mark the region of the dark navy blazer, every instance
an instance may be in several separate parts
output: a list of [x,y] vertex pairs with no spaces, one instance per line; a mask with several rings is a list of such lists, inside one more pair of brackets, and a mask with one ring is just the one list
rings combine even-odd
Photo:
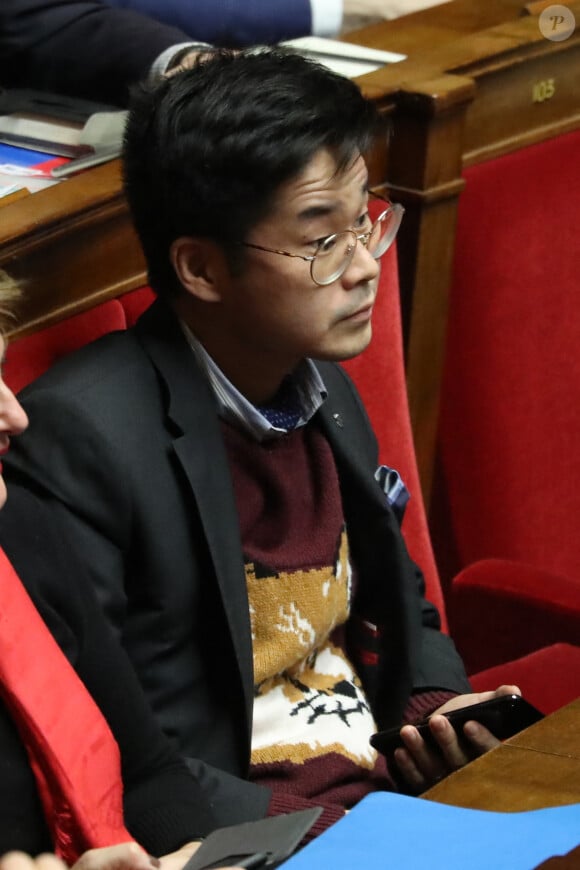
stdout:
[[166,48],[187,41],[190,37],[183,31],[130,10],[113,8],[97,0],[0,0],[0,85],[4,87],[23,87],[51,91],[118,105],[126,105],[129,85],[147,76],[154,61]]
[[248,45],[275,43],[279,41],[309,34],[311,30],[311,13],[310,0],[105,0],[113,7],[131,9],[181,29],[194,38],[218,45],[237,47]]

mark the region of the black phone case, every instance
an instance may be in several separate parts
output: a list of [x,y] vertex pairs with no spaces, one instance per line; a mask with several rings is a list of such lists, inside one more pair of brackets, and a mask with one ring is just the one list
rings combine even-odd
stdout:
[[[505,695],[445,714],[457,733],[461,736],[464,724],[468,721],[475,720],[484,726],[500,740],[506,739],[543,718],[543,714],[528,702],[518,695]],[[373,746],[384,755],[391,755],[396,748],[403,746],[399,727],[379,732],[371,736],[370,741]],[[431,745],[435,743],[428,724],[428,719],[416,725],[424,740]]]
[[321,806],[218,829],[209,834],[195,853],[181,870],[207,870],[218,867],[235,866],[237,861],[258,853],[267,853],[268,857],[265,865],[268,869],[276,866],[291,855],[323,811]]

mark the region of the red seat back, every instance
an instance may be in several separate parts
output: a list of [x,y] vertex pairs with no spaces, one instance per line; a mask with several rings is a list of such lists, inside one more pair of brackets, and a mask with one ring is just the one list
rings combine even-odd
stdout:
[[148,286],[144,286],[118,297],[119,301],[124,309],[127,327],[132,327],[142,313],[151,305],[155,298],[155,292]]
[[111,331],[126,328],[126,320],[123,308],[117,299],[109,300],[81,313],[70,317],[51,326],[16,340],[8,345],[3,370],[4,379],[13,391],[17,392],[43,373],[60,358]]
[[[491,557],[524,561],[536,567],[580,579],[580,549],[577,543],[577,526],[580,513],[580,232],[580,130],[468,169],[459,212],[454,283],[450,303],[446,362],[441,404],[440,455],[450,517],[444,534],[436,541],[438,554],[448,554],[450,538],[457,557],[450,574],[479,559]],[[435,492],[434,505],[440,510],[442,492]]]
[[395,247],[393,246],[383,259],[379,288],[373,316],[373,337],[368,349],[343,365],[353,379],[361,395],[379,442],[381,462],[394,468],[399,472],[411,494],[403,524],[403,531],[411,556],[421,567],[425,575],[428,598],[439,608],[445,628],[446,620],[442,593],[430,539],[418,472],[410,420],[405,378],[399,288]]

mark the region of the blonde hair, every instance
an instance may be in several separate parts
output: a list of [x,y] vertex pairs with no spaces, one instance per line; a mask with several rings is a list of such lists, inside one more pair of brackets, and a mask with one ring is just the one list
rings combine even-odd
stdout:
[[14,307],[16,302],[20,296],[20,289],[16,281],[12,278],[2,269],[0,269],[0,335],[4,335],[10,326],[13,325],[14,316]]

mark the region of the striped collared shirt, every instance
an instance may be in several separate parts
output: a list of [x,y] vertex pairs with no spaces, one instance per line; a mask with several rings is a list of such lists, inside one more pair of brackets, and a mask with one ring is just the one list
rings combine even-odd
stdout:
[[[219,417],[244,430],[258,441],[263,441],[285,435],[288,430],[274,425],[253,405],[243,396],[224,374],[186,324],[181,320],[182,328],[199,366],[207,378],[217,401]],[[306,425],[322,405],[327,395],[326,387],[311,359],[304,359],[293,373],[293,382],[298,394],[301,414],[295,428]]]

